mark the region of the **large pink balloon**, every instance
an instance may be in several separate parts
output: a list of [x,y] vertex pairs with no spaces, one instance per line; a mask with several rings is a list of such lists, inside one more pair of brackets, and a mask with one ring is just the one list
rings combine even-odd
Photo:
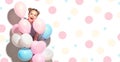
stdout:
[[35,54],[32,58],[32,62],[45,62],[44,56],[43,56],[40,54]]
[[26,10],[26,5],[22,2],[20,1],[16,3],[14,7],[14,10],[16,14],[17,15],[22,18],[25,16]]
[[19,24],[19,28],[20,32],[25,33],[30,33],[31,29],[31,24],[27,21],[29,20],[24,19],[21,19],[18,24]]
[[33,43],[31,45],[31,49],[34,55],[35,54],[41,53],[45,50],[46,46],[46,43],[43,41],[33,41]]
[[42,34],[45,30],[45,25],[44,21],[39,18],[37,18],[33,23],[33,27],[36,32],[40,34]]

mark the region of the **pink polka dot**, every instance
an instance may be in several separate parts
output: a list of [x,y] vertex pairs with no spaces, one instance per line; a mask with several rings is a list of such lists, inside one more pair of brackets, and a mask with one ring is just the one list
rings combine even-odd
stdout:
[[5,25],[0,24],[0,32],[4,32],[6,28],[5,29]]
[[65,39],[66,37],[66,32],[62,31],[60,32],[59,33],[59,38],[61,39]]
[[69,59],[69,62],[77,62],[76,58],[73,57]]
[[2,58],[0,61],[1,62],[8,62],[8,59],[6,58]]
[[119,41],[120,39],[120,35],[119,33],[117,37],[118,39]]
[[76,3],[79,5],[83,4],[83,0],[76,0]]
[[107,57],[104,57],[103,62],[112,62],[111,58],[109,56],[105,56]]
[[5,0],[7,4],[11,4],[13,1],[14,0]]
[[52,6],[50,7],[49,8],[49,13],[52,14],[56,13],[56,7]]
[[90,40],[88,40],[88,42],[87,40],[85,44],[87,48],[91,48],[93,46],[93,42]]
[[112,13],[108,12],[105,14],[105,18],[108,20],[111,20],[113,16]]
[[87,16],[85,19],[85,22],[88,24],[92,23],[93,19],[91,16]]

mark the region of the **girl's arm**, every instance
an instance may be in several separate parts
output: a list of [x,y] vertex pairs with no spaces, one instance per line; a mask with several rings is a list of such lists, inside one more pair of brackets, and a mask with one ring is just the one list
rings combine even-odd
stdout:
[[38,39],[39,34],[37,33],[36,32],[33,40],[35,41],[39,40]]

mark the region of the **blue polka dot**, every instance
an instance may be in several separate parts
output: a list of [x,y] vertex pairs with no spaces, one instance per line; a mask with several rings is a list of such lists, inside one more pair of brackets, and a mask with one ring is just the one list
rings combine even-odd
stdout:
[[74,44],[74,47],[77,47],[77,44]]
[[71,20],[71,17],[67,17],[68,20]]
[[53,49],[56,47],[52,46],[52,50]]
[[106,30],[108,28],[104,27],[103,30]]
[[0,53],[0,58],[2,56]]
[[6,42],[9,42],[9,40],[6,40]]
[[93,61],[93,58],[91,58],[91,61]]
[[118,5],[120,5],[120,2],[118,2]]
[[2,7],[0,7],[0,10],[2,10]]
[[118,57],[120,57],[120,54],[118,54]]
[[96,0],[97,3],[99,0]]
[[68,0],[63,0],[66,2],[68,2]]

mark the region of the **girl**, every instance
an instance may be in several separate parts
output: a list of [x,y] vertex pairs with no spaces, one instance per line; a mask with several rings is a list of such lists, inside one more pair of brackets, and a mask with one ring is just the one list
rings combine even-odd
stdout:
[[28,20],[31,24],[31,31],[30,35],[32,36],[34,41],[38,39],[39,34],[36,32],[35,31],[33,28],[32,24],[38,16],[40,13],[37,9],[33,8],[28,8],[28,12],[29,10],[28,15]]

